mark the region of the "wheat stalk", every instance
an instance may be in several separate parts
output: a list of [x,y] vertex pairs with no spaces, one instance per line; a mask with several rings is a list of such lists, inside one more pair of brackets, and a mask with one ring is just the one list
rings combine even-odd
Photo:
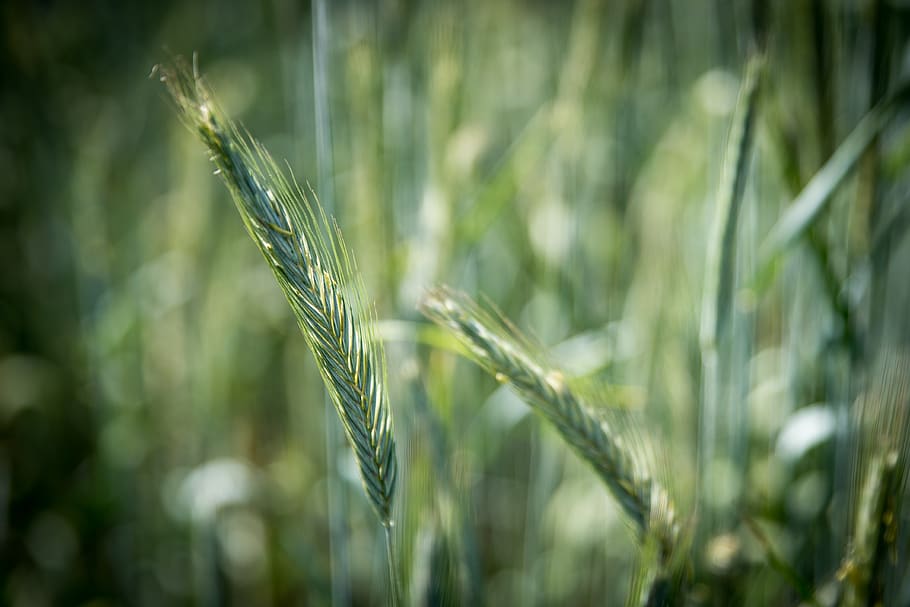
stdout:
[[[745,472],[745,459],[739,447],[746,444],[744,398],[730,398],[727,386],[733,386],[732,393],[739,393],[743,388],[735,372],[742,367],[728,357],[734,340],[732,335],[736,320],[733,313],[736,261],[738,252],[737,237],[753,146],[761,75],[764,55],[754,55],[748,63],[741,84],[729,131],[714,211],[714,218],[707,246],[700,328],[700,341],[702,376],[702,400],[699,408],[698,463],[700,489],[695,492],[707,504],[711,503],[709,498],[717,493],[717,479],[709,471],[717,456],[726,457],[735,462],[741,474]],[[702,515],[703,529],[709,532],[718,526],[718,517],[726,513],[708,506]]]
[[318,202],[311,202],[292,177],[286,177],[258,141],[242,131],[219,110],[197,72],[179,66],[174,69],[156,69],[176,103],[182,118],[207,146],[217,170],[232,193],[235,204],[249,234],[269,264],[295,314],[299,326],[314,357],[341,420],[358,465],[366,493],[384,527],[392,525],[392,504],[397,474],[397,461],[389,406],[384,388],[385,362],[381,342],[373,336],[374,314],[366,303],[363,288],[337,227],[328,220]]
[[659,544],[660,562],[666,566],[678,542],[679,528],[673,503],[665,488],[651,476],[643,462],[603,416],[596,414],[570,386],[561,372],[540,361],[540,357],[532,353],[533,349],[514,327],[485,313],[468,296],[439,287],[427,294],[421,303],[421,311],[429,318],[452,331],[467,347],[476,361],[494,375],[499,382],[509,384],[534,410],[545,417],[576,452],[593,467],[643,537],[653,536]]

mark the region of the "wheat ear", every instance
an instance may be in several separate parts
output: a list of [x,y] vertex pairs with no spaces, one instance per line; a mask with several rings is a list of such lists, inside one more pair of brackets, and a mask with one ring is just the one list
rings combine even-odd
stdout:
[[877,604],[889,604],[897,599],[887,593],[886,578],[889,569],[898,570],[903,562],[895,558],[901,543],[900,522],[906,515],[907,488],[910,483],[910,353],[886,347],[877,355],[870,385],[857,401],[855,408],[856,437],[853,486],[850,500],[853,517],[848,552],[838,574],[844,585],[843,605],[847,607]]
[[389,407],[385,390],[385,363],[381,342],[373,336],[374,315],[364,296],[363,288],[337,227],[328,220],[318,202],[312,202],[292,178],[279,169],[266,150],[220,111],[197,73],[179,66],[175,69],[157,69],[184,120],[208,148],[217,171],[228,187],[247,230],[271,268],[295,314],[299,326],[313,354],[352,447],[367,494],[384,527],[392,524],[392,502],[396,484],[397,462]]
[[659,543],[661,563],[667,563],[676,545],[679,532],[674,506],[667,491],[650,475],[641,458],[636,456],[616,430],[601,416],[595,413],[569,385],[561,372],[540,361],[527,340],[512,326],[483,311],[468,296],[439,287],[427,294],[421,303],[421,311],[429,318],[452,331],[468,348],[476,361],[503,383],[507,383],[537,412],[545,417],[576,452],[593,467],[643,536],[653,535]]

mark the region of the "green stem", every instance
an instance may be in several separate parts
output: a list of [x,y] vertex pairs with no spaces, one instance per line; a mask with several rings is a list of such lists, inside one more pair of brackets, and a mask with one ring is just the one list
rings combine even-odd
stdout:
[[400,583],[396,571],[393,546],[392,529],[392,523],[384,525],[387,554],[387,559],[389,574],[389,602],[392,607],[398,607],[401,603]]

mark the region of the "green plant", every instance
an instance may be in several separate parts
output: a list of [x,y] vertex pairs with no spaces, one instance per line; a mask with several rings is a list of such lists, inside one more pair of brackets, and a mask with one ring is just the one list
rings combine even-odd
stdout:
[[[500,382],[509,384],[534,410],[552,424],[567,443],[593,467],[635,526],[644,545],[653,540],[657,547],[657,576],[649,585],[649,594],[669,592],[665,589],[679,564],[674,558],[685,552],[681,540],[680,522],[672,498],[648,468],[640,434],[629,421],[614,415],[611,422],[608,410],[595,411],[571,385],[565,374],[548,363],[513,326],[484,312],[465,295],[443,288],[432,290],[421,302],[421,311],[431,319],[447,328],[467,347],[473,358]],[[670,601],[674,597],[666,596],[659,602]]]
[[910,472],[910,379],[910,360],[905,352],[888,349],[879,353],[874,363],[870,385],[858,400],[854,413],[855,451],[852,459],[854,479],[853,490],[850,495],[852,517],[849,543],[838,576],[844,586],[844,607],[884,604],[888,596],[885,591],[888,570],[895,560],[903,499],[906,494]]
[[[368,499],[385,528],[391,590],[415,601],[492,599],[553,602],[598,596],[603,576],[613,585],[611,603],[712,605],[731,600],[861,604],[899,595],[887,553],[895,546],[901,501],[906,440],[894,438],[880,449],[858,450],[869,416],[847,425],[849,403],[867,387],[865,354],[881,349],[868,332],[896,327],[895,312],[878,314],[887,301],[884,270],[896,272],[889,243],[902,235],[900,204],[901,156],[887,128],[901,120],[907,87],[885,87],[878,71],[869,104],[832,99],[824,9],[791,12],[816,20],[815,80],[786,60],[794,43],[788,11],[755,9],[752,25],[759,48],[744,61],[738,92],[734,64],[705,62],[679,81],[657,69],[645,32],[673,30],[674,13],[620,2],[619,19],[600,19],[616,8],[586,0],[553,29],[570,42],[526,103],[486,92],[503,74],[470,54],[498,57],[509,44],[483,46],[459,14],[426,10],[399,47],[382,38],[383,27],[356,29],[325,3],[314,4],[313,91],[291,86],[296,131],[276,144],[294,143],[327,206],[276,166],[259,144],[221,113],[195,71],[162,71],[185,121],[207,145],[251,235],[289,300],[348,436]],[[362,600],[368,550],[348,558],[341,544],[364,545],[361,519],[332,499],[347,490],[343,464],[332,458],[322,467],[303,446],[298,453],[314,471],[309,487],[327,487],[328,516],[311,518],[328,529],[333,601]],[[566,540],[562,513],[591,504],[596,491],[573,493],[591,474],[535,426],[520,425],[506,391],[492,390],[490,378],[437,352],[454,344],[500,383],[509,385],[600,478],[621,512],[588,523],[599,531]],[[454,277],[468,292],[489,293],[502,315],[451,289],[434,289],[418,308],[442,329],[410,318],[420,289]],[[791,452],[777,443],[809,404],[822,437]],[[337,213],[384,313],[392,319],[377,323],[338,230],[326,213]],[[635,528],[636,561],[612,543],[620,520]],[[613,406],[619,384],[634,384],[639,412]],[[659,427],[668,466],[657,464],[645,428]],[[553,351],[531,343],[506,317],[538,330]],[[850,204],[854,172],[863,204],[891,209],[864,217],[864,206]],[[394,341],[392,379],[386,384],[381,341]],[[873,283],[867,311],[862,269],[869,257]],[[396,432],[393,440],[386,389],[396,392]],[[882,428],[899,405],[890,402],[871,425]],[[673,40],[661,35],[660,58],[672,57]],[[856,460],[856,474],[846,482],[844,452]],[[798,115],[818,110],[817,134]],[[868,252],[855,233],[868,221]],[[401,446],[403,477],[398,480],[395,441]],[[816,263],[814,274],[800,263],[804,252]],[[333,458],[331,427],[326,426],[326,454]],[[589,553],[588,575],[573,569]],[[408,110],[425,106],[425,124]],[[599,70],[614,59],[622,70]],[[346,35],[330,36],[331,21]]]
[[[311,201],[292,177],[285,176],[260,144],[245,134],[219,109],[196,71],[178,67],[158,70],[185,121],[207,147],[217,170],[230,190],[248,233],[263,254],[294,312],[300,328],[318,364],[325,386],[332,398],[354,454],[368,498],[387,533],[390,572],[394,572],[390,527],[394,524],[392,510],[398,470],[390,407],[385,387],[385,362],[382,344],[374,336],[374,315],[366,301],[362,285],[339,230],[325,215],[319,204]],[[392,579],[393,592],[397,583]]]

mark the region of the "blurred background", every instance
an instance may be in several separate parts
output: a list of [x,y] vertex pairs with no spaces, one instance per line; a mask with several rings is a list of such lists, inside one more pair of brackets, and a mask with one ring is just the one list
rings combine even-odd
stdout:
[[[21,607],[60,605],[385,605],[385,547],[314,364],[271,272],[251,244],[199,141],[181,124],[158,79],[148,77],[154,64],[193,55],[223,107],[309,183],[338,220],[378,309],[404,478],[397,507],[400,574],[414,604],[622,605],[636,564],[636,539],[611,497],[554,433],[483,371],[457,358],[414,308],[424,289],[440,282],[485,298],[541,343],[568,372],[603,385],[609,406],[632,409],[661,453],[656,473],[672,490],[693,534],[690,604],[796,605],[804,582],[825,605],[836,593],[859,485],[852,408],[879,378],[879,362],[908,343],[910,140],[902,101],[884,107],[907,77],[910,5],[900,0],[810,0],[799,2],[672,0],[294,2],[6,0],[0,11],[0,604]],[[732,232],[720,250],[730,278],[718,299],[726,310],[713,341],[703,333],[712,245],[734,146],[726,144],[738,108],[751,110],[751,129],[740,141],[742,187],[734,188]],[[778,248],[766,273],[762,244],[811,179],[822,203],[797,236]],[[749,58],[765,50],[755,98],[738,102]],[[887,579],[894,604],[910,604],[907,583],[897,573]],[[905,533],[894,547],[896,568],[907,564]],[[860,146],[848,138],[862,123],[868,128]]]

